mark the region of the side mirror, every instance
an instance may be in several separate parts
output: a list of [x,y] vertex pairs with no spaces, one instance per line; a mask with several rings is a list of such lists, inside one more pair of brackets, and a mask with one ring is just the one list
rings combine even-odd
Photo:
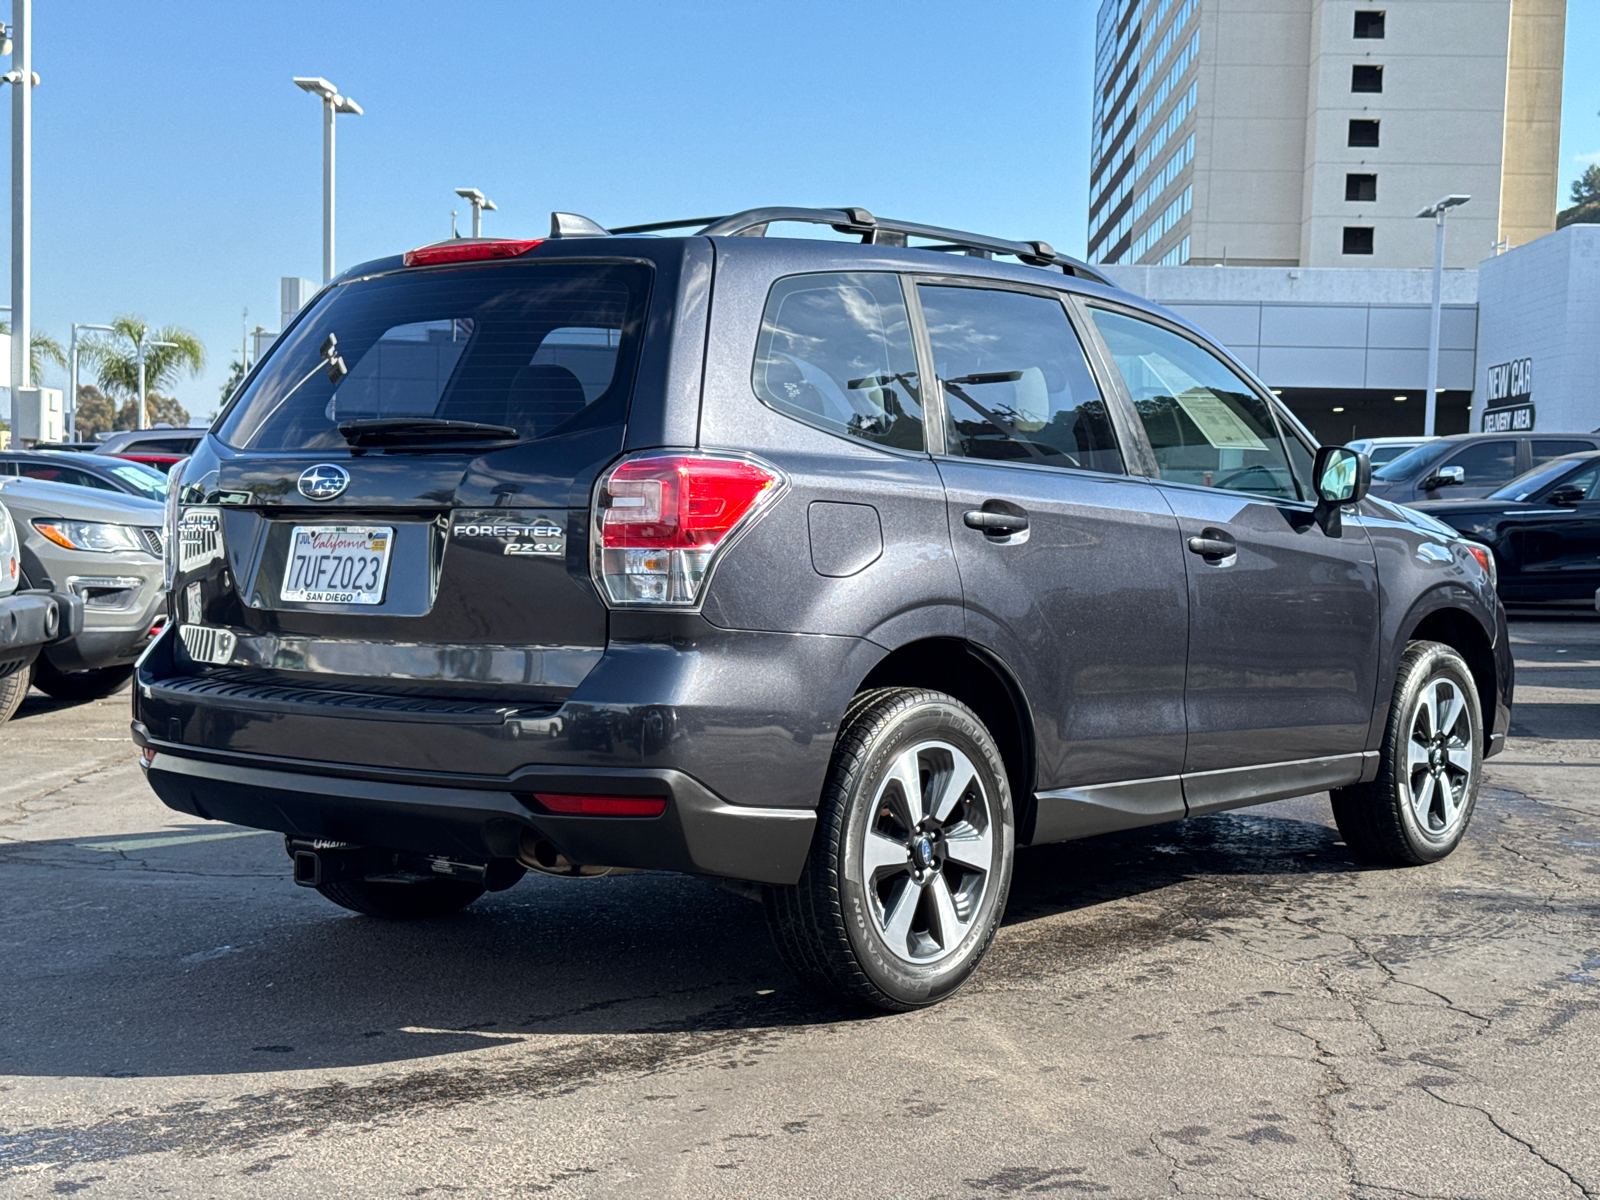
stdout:
[[1345,446],[1321,447],[1317,453],[1313,469],[1314,485],[1318,500],[1314,514],[1325,535],[1335,537],[1342,535],[1341,509],[1343,505],[1356,503],[1366,496],[1370,488],[1372,468],[1368,457]]
[[1465,485],[1465,475],[1464,468],[1457,466],[1447,466],[1440,468],[1428,478],[1424,480],[1420,486],[1426,491],[1434,490],[1440,487]]
[[1585,498],[1585,489],[1574,486],[1563,486],[1555,489],[1545,497],[1545,502],[1555,506],[1572,507],[1582,503]]

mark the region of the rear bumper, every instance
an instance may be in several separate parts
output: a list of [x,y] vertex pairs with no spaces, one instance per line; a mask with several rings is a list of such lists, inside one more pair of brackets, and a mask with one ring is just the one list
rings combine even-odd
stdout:
[[29,591],[0,598],[0,675],[10,674],[16,667],[31,664],[42,645],[58,635],[62,613],[55,597],[45,592]]
[[[352,768],[347,765],[194,749],[155,738],[136,720],[132,737],[146,752],[144,768],[152,788],[169,807],[199,817],[281,832],[300,839],[320,839],[474,860],[516,857],[525,830],[551,842],[571,861],[591,865],[670,870],[763,883],[790,884],[797,880],[810,846],[815,820],[814,811],[728,805],[683,772],[667,769],[587,769],[526,767],[509,776],[487,777]],[[660,818],[557,817],[538,810],[538,791],[662,797],[667,806]]]

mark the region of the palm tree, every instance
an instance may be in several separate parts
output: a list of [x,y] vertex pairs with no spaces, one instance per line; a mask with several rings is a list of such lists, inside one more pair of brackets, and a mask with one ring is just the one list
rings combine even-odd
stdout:
[[140,316],[122,315],[110,322],[114,332],[87,343],[79,354],[97,371],[97,381],[103,390],[137,399],[139,395],[139,349],[141,344],[166,343],[171,345],[150,345],[144,354],[144,378],[146,392],[167,389],[184,373],[196,376],[206,364],[203,345],[194,333],[178,326],[167,326],[152,330]]
[[[41,331],[34,331],[30,338],[30,353],[29,358],[30,378],[37,382],[41,375],[44,362],[48,361],[63,369],[68,365],[66,353],[60,343],[50,335]],[[8,321],[0,320],[0,335],[9,335],[11,331]]]

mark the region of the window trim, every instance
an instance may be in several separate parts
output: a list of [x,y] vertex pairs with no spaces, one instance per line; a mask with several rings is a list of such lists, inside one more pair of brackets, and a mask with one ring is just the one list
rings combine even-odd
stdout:
[[[928,439],[931,446],[937,438],[937,450],[932,451],[933,457],[966,463],[983,463],[991,466],[1086,475],[1102,479],[1140,478],[1146,474],[1135,461],[1134,450],[1149,454],[1148,444],[1135,436],[1126,419],[1124,395],[1108,391],[1097,362],[1098,345],[1086,337],[1073,305],[1080,298],[1076,292],[1017,281],[918,272],[901,275],[912,317],[921,376],[933,381],[934,387],[924,389],[930,403],[924,406],[925,413],[934,411],[935,436]],[[918,290],[922,284],[981,290],[1014,292],[1053,300],[1061,305],[1069,327],[1076,336],[1090,375],[1106,404],[1114,438],[1123,463],[1123,472],[1117,473],[1015,460],[977,459],[950,453],[946,443],[947,413],[943,385],[934,366],[934,357]]]
[[1151,481],[1166,486],[1197,489],[1208,493],[1253,496],[1278,505],[1290,505],[1308,510],[1315,507],[1316,497],[1306,498],[1312,481],[1300,479],[1285,445],[1284,451],[1290,474],[1300,495],[1298,499],[1165,479],[1161,475],[1153,449],[1113,356],[1094,323],[1091,310],[1096,308],[1148,323],[1180,337],[1217,358],[1235,374],[1267,407],[1274,420],[1280,439],[1285,442],[1292,437],[1301,442],[1314,459],[1319,443],[1269,389],[1225,348],[1182,325],[1157,313],[1098,297],[1079,297],[1085,323],[1091,329],[1097,350],[1126,410],[1137,423],[1139,442],[1148,458],[1147,474]]

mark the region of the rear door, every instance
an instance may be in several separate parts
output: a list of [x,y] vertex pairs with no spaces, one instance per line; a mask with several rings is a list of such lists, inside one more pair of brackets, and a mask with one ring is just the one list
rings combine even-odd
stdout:
[[1169,819],[1184,813],[1178,778],[1184,756],[1183,690],[1187,623],[1183,557],[1173,514],[1150,482],[1127,471],[1111,413],[1089,370],[1081,345],[1059,296],[930,279],[917,285],[932,372],[942,393],[944,453],[936,459],[947,492],[950,529],[964,593],[967,637],[1005,663],[1018,678],[1032,707],[1037,749],[1038,816],[1032,840],[1045,841]]
[[1302,498],[1302,478],[1309,475],[1310,448],[1280,428],[1269,401],[1191,334],[1147,316],[1097,302],[1087,307],[1094,326],[1130,397],[1152,448],[1162,496],[1175,512],[1183,541],[1188,591],[1187,746],[1184,767],[1189,812],[1196,813],[1355,780],[1370,722],[1377,672],[1378,598],[1375,560],[1366,531],[1352,511],[1344,515],[1341,537],[1327,537],[1312,518],[1313,504]]

